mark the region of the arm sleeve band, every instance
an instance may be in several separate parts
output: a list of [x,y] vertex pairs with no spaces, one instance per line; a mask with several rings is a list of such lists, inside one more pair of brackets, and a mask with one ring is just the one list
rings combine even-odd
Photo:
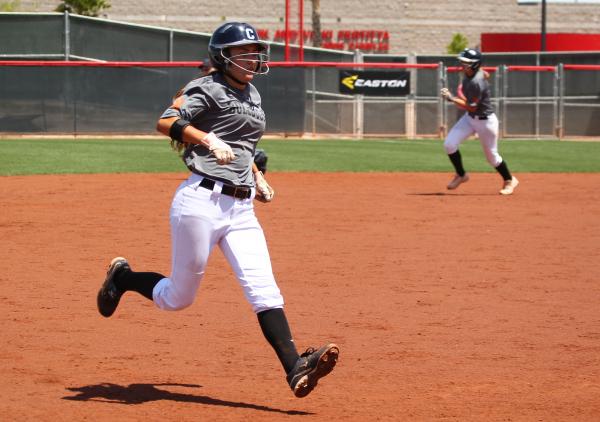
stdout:
[[169,133],[169,135],[172,139],[180,142],[183,141],[183,134],[184,128],[191,124],[190,123],[189,121],[183,119],[179,119],[174,122],[170,128]]

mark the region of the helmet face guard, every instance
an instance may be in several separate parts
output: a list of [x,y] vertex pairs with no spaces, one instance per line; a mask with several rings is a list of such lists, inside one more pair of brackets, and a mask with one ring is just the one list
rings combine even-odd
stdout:
[[[245,71],[255,74],[266,74],[269,70],[268,62],[269,58],[269,51],[268,46],[264,46],[257,44],[261,47],[258,52],[245,53],[234,55],[230,55],[229,47],[221,49],[220,54],[225,66],[233,65]],[[249,62],[254,64],[254,70],[250,70],[240,65],[239,62]]]
[[474,49],[467,48],[459,54],[457,58],[461,64],[475,71],[481,67],[482,61],[482,56],[480,52]]
[[[259,39],[257,32],[251,25],[245,23],[235,22],[231,22],[222,25],[216,29],[210,39],[208,48],[209,56],[216,68],[224,72],[232,65],[253,74],[266,74],[269,70],[268,64],[269,58],[269,45],[265,42]],[[255,45],[259,48],[257,52],[238,54],[233,57],[230,53],[230,48],[245,45]],[[250,70],[244,67],[240,66],[239,62],[250,62],[255,64],[254,69]]]

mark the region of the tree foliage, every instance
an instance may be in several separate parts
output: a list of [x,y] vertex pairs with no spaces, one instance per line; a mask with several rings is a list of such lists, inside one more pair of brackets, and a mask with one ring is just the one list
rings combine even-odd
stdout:
[[455,33],[450,43],[446,48],[448,54],[457,54],[464,50],[464,49],[468,47],[468,41],[465,35],[459,33]]
[[100,12],[111,7],[110,3],[106,0],[64,0],[55,10],[62,13],[66,10],[78,14],[88,16],[99,16]]
[[20,5],[20,0],[13,0],[5,2],[0,2],[0,12],[16,12],[18,8]]

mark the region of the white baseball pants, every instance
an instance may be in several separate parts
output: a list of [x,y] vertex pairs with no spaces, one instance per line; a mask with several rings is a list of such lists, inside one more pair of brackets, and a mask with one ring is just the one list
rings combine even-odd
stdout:
[[479,139],[487,160],[492,167],[496,168],[502,162],[502,158],[498,152],[498,135],[499,123],[496,114],[490,114],[487,120],[481,120],[472,117],[465,113],[452,128],[448,134],[444,142],[444,147],[448,155],[457,151],[461,143],[473,134],[477,133]]
[[284,302],[273,275],[269,254],[263,231],[255,215],[253,205],[254,189],[249,199],[238,199],[219,193],[223,185],[218,181],[212,191],[199,186],[203,176],[193,174],[178,187],[173,199],[170,214],[172,245],[172,268],[170,277],[160,280],[153,290],[153,300],[157,307],[166,310],[178,310],[190,306],[194,300],[204,274],[209,254],[215,245],[219,246],[233,269],[247,299],[256,313],[269,309],[283,307]]

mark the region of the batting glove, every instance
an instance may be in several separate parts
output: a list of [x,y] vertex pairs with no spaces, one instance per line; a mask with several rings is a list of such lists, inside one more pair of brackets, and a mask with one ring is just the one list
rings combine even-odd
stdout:
[[210,151],[215,155],[218,164],[222,165],[230,163],[235,157],[235,156],[230,146],[220,139],[212,132],[209,132],[202,140]]
[[258,200],[262,202],[272,202],[275,192],[271,186],[267,182],[262,171],[254,172],[257,193],[255,197]]
[[447,88],[442,88],[440,94],[441,92],[441,96],[446,100],[453,103],[454,97]]

